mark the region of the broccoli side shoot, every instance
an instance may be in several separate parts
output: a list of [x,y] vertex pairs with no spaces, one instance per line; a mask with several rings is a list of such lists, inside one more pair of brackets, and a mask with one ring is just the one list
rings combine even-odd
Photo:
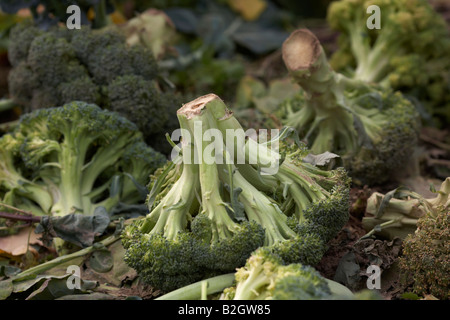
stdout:
[[418,115],[413,104],[399,93],[367,82],[348,78],[342,74],[334,72],[329,65],[320,42],[309,30],[300,29],[293,32],[283,45],[283,60],[293,79],[301,86],[302,90],[295,98],[286,101],[280,108],[284,124],[296,128],[308,144],[313,153],[334,152],[342,157],[344,165],[356,182],[372,184],[383,183],[405,164],[417,142],[417,137],[420,123]]
[[[331,3],[328,9],[327,19],[331,27],[339,32],[339,47],[330,59],[330,63],[335,70],[345,73],[350,77],[364,81],[379,83],[384,87],[402,91],[405,94],[419,100],[436,118],[444,116],[444,122],[450,120],[450,115],[447,110],[450,96],[449,83],[450,62],[448,58],[450,51],[450,39],[447,25],[441,14],[435,11],[427,0],[342,0]],[[380,9],[380,16],[381,28],[370,29],[365,25],[369,15],[365,12],[370,5],[377,5]]]

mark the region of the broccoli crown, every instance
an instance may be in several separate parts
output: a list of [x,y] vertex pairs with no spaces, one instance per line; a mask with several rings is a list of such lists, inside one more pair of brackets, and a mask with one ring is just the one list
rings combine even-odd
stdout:
[[[334,152],[342,156],[344,165],[356,182],[369,184],[382,183],[402,167],[409,157],[416,144],[420,123],[419,116],[414,105],[401,94],[375,84],[348,78],[342,74],[332,71],[318,39],[309,30],[298,30],[293,32],[283,45],[283,53],[284,61],[294,80],[302,87],[302,91],[295,97],[284,102],[278,112],[283,118],[286,125],[297,128],[314,153]],[[305,51],[314,50],[307,62],[297,58],[299,48]]]
[[[143,144],[142,136],[133,123],[114,112],[102,110],[96,105],[79,102],[73,102],[60,107],[42,109],[23,115],[16,129],[12,133],[1,137],[1,143],[7,145],[1,154],[7,158],[3,165],[7,166],[0,176],[0,183],[9,193],[17,196],[9,198],[14,206],[27,209],[37,214],[49,214],[60,216],[75,212],[92,215],[97,207],[102,206],[109,210],[121,201],[132,204],[144,201],[139,194],[138,184],[147,184],[151,173],[165,161],[160,154]],[[108,190],[114,176],[122,177],[124,182],[129,175],[136,185],[131,186],[122,182],[119,194],[108,196]],[[138,151],[144,153],[147,158],[134,157],[132,161],[128,158]]]
[[450,208],[448,203],[447,206],[441,206],[438,212],[433,214],[429,213],[419,219],[417,223],[417,229],[414,233],[407,236],[403,243],[403,250],[400,259],[400,268],[403,283],[412,287],[413,292],[420,295],[425,295],[430,294],[440,299],[445,300],[449,299],[449,282],[450,268],[449,264],[450,258]]
[[[432,113],[441,111],[437,108],[445,105],[449,98],[449,80],[450,64],[448,58],[450,50],[450,39],[446,23],[442,16],[434,10],[427,0],[357,0],[342,0],[333,2],[329,7],[327,18],[331,27],[340,32],[339,41],[339,48],[331,58],[331,65],[337,70],[348,73],[352,77],[365,81],[374,82],[400,90],[405,93],[417,97],[423,104],[428,104]],[[367,29],[366,24],[367,16],[366,9],[371,5],[377,5],[380,9],[381,29]]]
[[155,86],[154,82],[145,79],[138,75],[133,74],[131,75],[119,76],[109,83],[107,90],[108,105],[110,109],[119,113],[127,115],[127,118],[137,125],[145,135],[152,134],[161,130],[169,115],[161,111],[161,96]]
[[[219,273],[230,272],[242,266],[253,251],[261,247],[268,248],[285,263],[299,263],[313,265],[319,262],[325,252],[327,242],[336,235],[348,219],[348,190],[350,182],[345,170],[324,170],[306,161],[309,152],[304,145],[282,147],[283,159],[278,171],[269,176],[260,174],[264,164],[259,162],[234,164],[228,150],[215,149],[214,156],[222,161],[191,161],[196,158],[201,159],[211,151],[210,144],[194,131],[199,123],[204,130],[213,129],[221,131],[225,140],[227,129],[242,129],[232,113],[216,95],[211,94],[197,99],[184,105],[177,113],[182,133],[178,161],[169,162],[152,176],[147,199],[148,215],[126,227],[122,235],[124,245],[128,250],[126,261],[154,285],[169,291],[178,288],[180,284],[176,277],[177,272],[185,281],[192,281],[194,276],[200,278]],[[242,145],[246,159],[257,159],[251,147]],[[161,261],[167,261],[167,256],[179,260],[164,264],[167,270],[161,269]],[[174,275],[162,283],[157,279],[164,279],[164,273]],[[267,151],[267,144],[260,144],[261,151]],[[180,234],[190,241],[180,243]],[[144,246],[149,250],[133,250]],[[176,252],[163,255],[167,250]],[[181,263],[185,267],[175,267]]]
[[267,248],[261,248],[253,252],[248,259],[244,267],[238,269],[235,274],[235,279],[236,283],[235,287],[225,289],[221,296],[221,300],[265,300],[269,299],[278,300],[306,300],[321,299],[331,295],[331,292],[326,281],[314,268],[300,264],[291,264],[287,265],[283,264],[283,260]]
[[155,58],[150,50],[139,44],[128,46],[125,39],[118,29],[110,28],[95,30],[85,27],[80,30],[68,30],[64,28],[54,27],[44,31],[31,24],[19,24],[13,29],[9,53],[9,58],[13,66],[8,79],[10,95],[18,103],[24,106],[25,111],[58,106],[74,101],[81,101],[96,104],[102,108],[118,112],[136,124],[144,136],[145,141],[150,144],[154,141],[154,137],[175,129],[172,117],[176,119],[174,108],[181,107],[181,98],[170,91],[163,92],[156,83],[159,73]]

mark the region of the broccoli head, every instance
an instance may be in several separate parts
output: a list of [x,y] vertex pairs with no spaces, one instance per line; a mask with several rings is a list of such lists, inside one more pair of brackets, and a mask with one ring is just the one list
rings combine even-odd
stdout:
[[[427,0],[342,0],[333,2],[329,7],[327,19],[331,27],[340,32],[338,49],[331,58],[330,63],[334,69],[346,73],[352,78],[370,82],[376,82],[385,87],[389,87],[414,97],[429,108],[429,112],[437,116],[442,116],[447,108],[450,97],[449,84],[450,63],[448,57],[450,50],[450,38],[446,22],[440,14],[434,10]],[[369,17],[365,10],[372,5],[377,5],[380,9],[381,29],[368,29],[365,22]],[[447,113],[447,122],[450,119]]]
[[[185,104],[177,112],[181,133],[181,144],[175,147],[178,155],[155,173],[149,186],[150,191],[147,200],[149,212],[147,216],[132,223],[122,232],[123,244],[127,249],[126,262],[152,284],[166,291],[177,289],[182,281],[193,282],[208,276],[230,272],[243,265],[253,251],[261,247],[271,248],[286,263],[301,263],[311,265],[318,263],[325,252],[327,242],[336,235],[348,219],[348,195],[349,179],[344,170],[328,171],[304,162],[303,156],[311,156],[304,145],[283,148],[284,159],[277,157],[275,150],[265,144],[243,139],[241,144],[226,144],[227,130],[243,131],[242,127],[220,98],[211,93]],[[281,161],[280,169],[270,175],[261,174],[267,167],[266,159],[273,157],[274,162]],[[238,145],[244,159],[257,159],[255,163],[235,161]],[[213,144],[204,134],[213,133],[216,140]],[[254,151],[255,143],[264,152],[260,153]],[[275,140],[284,138],[283,133],[269,144],[275,146]],[[300,150],[301,158],[295,150]]]
[[[83,102],[73,102],[60,107],[41,109],[23,115],[13,133],[5,135],[0,139],[2,146],[1,155],[3,159],[0,177],[0,184],[5,193],[3,201],[16,207],[29,210],[33,213],[43,215],[62,216],[72,213],[92,215],[97,207],[104,207],[108,212],[119,204],[136,204],[145,202],[145,195],[140,192],[139,186],[147,184],[151,173],[165,162],[165,158],[144,143],[142,135],[133,123],[116,113],[103,110],[96,105]],[[117,176],[120,180],[118,191],[110,192],[110,187]]]
[[150,50],[139,44],[132,46],[127,45],[124,35],[117,29],[111,27],[98,30],[93,30],[85,26],[80,30],[70,30],[55,26],[46,31],[28,23],[19,23],[12,31],[11,45],[7,55],[13,66],[8,78],[10,95],[15,102],[23,106],[25,112],[29,112],[37,109],[58,106],[74,101],[81,101],[96,104],[102,108],[117,112],[136,124],[144,136],[145,141],[151,145],[156,135],[160,136],[175,129],[174,122],[176,121],[175,110],[181,106],[181,98],[170,90],[163,91],[158,84],[159,73],[155,58]]
[[284,124],[296,128],[314,153],[320,153],[328,151],[337,153],[342,157],[344,165],[356,182],[370,184],[383,183],[404,165],[416,144],[420,121],[414,105],[399,93],[359,80],[351,79],[339,73],[332,71],[319,40],[308,30],[300,29],[293,32],[283,45],[283,60],[293,79],[301,86],[302,90],[297,96],[284,102],[278,111],[283,119]]

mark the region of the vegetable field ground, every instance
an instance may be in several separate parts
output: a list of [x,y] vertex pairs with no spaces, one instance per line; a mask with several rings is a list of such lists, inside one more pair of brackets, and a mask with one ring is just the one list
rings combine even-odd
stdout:
[[[260,0],[156,0],[20,1],[0,0],[0,300],[155,300],[250,300],[449,300],[450,289],[450,3],[445,0],[326,0],[314,1]],[[192,313],[187,304],[177,314]],[[255,309],[261,315],[271,310]]]

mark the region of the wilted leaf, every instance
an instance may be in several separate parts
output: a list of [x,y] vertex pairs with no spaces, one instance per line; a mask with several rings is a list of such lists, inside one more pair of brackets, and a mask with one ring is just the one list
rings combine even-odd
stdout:
[[341,259],[339,263],[334,277],[334,281],[336,281],[344,285],[349,288],[356,288],[361,278],[360,275],[360,267],[358,263],[356,263],[356,257],[353,252],[349,252],[344,255]]
[[24,254],[31,249],[30,244],[34,244],[43,245],[43,243],[39,240],[39,236],[34,233],[34,228],[30,227],[21,229],[18,234],[11,235],[4,237],[0,237],[0,251],[4,251],[4,252],[13,256],[19,256]]
[[53,237],[57,237],[81,247],[87,247],[93,244],[95,237],[101,235],[106,229],[110,222],[110,218],[108,213],[105,208],[99,207],[95,210],[94,215],[70,214],[60,217],[52,217],[46,216],[42,217],[41,222],[36,229],[35,233],[47,233]]
[[[133,280],[137,276],[136,271],[128,266],[123,259],[125,251],[120,241],[118,241],[107,247],[110,254],[112,267],[106,272],[101,272],[94,269],[96,268],[92,268],[91,262],[89,259],[88,268],[84,272],[85,276],[91,279],[98,279],[103,283],[107,283],[111,286],[107,287],[111,290],[106,290],[102,287],[102,292],[108,292],[121,286],[126,279]],[[110,293],[114,296],[114,291]]]
[[8,261],[0,261],[0,278],[5,277],[9,278],[21,272],[21,269],[10,265],[9,266]]
[[312,154],[308,154],[308,155],[304,157],[303,161],[311,164],[315,166],[323,166],[328,164],[331,160],[339,157],[339,155],[326,151],[326,152],[316,155]]
[[94,251],[96,252],[92,253],[89,259],[89,265],[93,270],[97,272],[104,273],[110,271],[113,267],[114,263],[112,255],[110,251],[106,248],[105,249]]
[[7,280],[0,281],[0,300],[4,300],[10,296],[13,291],[13,287],[12,280],[10,279],[5,279]]

